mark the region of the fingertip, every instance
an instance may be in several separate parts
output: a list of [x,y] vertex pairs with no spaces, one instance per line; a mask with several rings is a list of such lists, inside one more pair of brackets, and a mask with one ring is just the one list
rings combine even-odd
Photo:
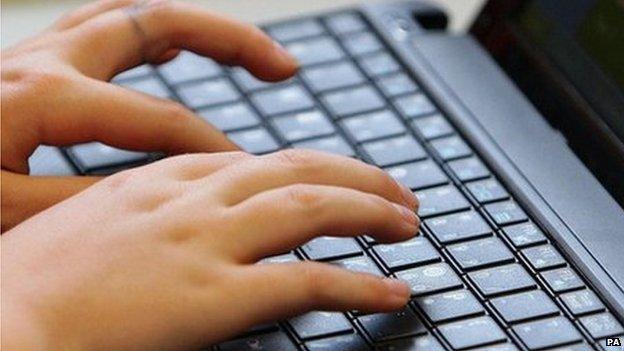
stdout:
[[269,82],[277,82],[285,80],[292,77],[298,72],[300,65],[296,58],[295,58],[283,47],[277,41],[272,41],[272,45],[270,49],[267,49],[271,52],[267,55],[266,55],[268,62],[265,62],[252,72],[255,76],[262,80]]
[[374,277],[375,284],[372,290],[376,292],[368,297],[371,299],[357,310],[361,312],[372,313],[382,313],[395,311],[403,309],[410,300],[411,291],[408,285],[404,282],[394,278],[388,278]]
[[273,45],[274,55],[278,58],[276,63],[283,68],[284,72],[291,75],[296,73],[299,68],[300,64],[297,59],[286,50],[281,44],[276,41],[273,41]]
[[397,279],[391,278],[384,278],[382,280],[385,287],[387,291],[386,298],[386,305],[389,310],[397,310],[402,308],[409,302],[411,291],[408,285],[403,281]]

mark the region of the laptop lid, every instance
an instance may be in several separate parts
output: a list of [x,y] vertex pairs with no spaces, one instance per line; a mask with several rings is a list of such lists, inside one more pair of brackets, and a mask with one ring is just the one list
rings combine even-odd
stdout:
[[618,202],[624,207],[624,77],[624,0],[572,0],[563,2],[556,0],[489,0],[471,28],[471,32],[498,62],[517,85],[556,129],[562,132],[571,147]]

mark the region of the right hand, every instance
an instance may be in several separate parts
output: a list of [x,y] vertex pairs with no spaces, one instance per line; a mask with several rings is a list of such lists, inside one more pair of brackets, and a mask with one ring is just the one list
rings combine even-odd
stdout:
[[289,150],[265,156],[254,156],[239,152],[179,156],[114,175],[20,224],[2,237],[2,310],[3,347],[19,349],[189,349],[219,342],[240,333],[257,324],[286,318],[312,310],[325,310],[377,312],[401,309],[409,299],[409,287],[398,281],[344,270],[328,264],[311,262],[254,265],[261,258],[291,250],[319,235],[346,236],[369,234],[382,243],[409,239],[418,232],[417,201],[413,194],[381,170],[356,160],[311,151]]

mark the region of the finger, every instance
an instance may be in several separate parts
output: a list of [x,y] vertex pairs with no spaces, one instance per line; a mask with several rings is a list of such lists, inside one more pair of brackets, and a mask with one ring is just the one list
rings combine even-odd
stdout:
[[230,165],[255,157],[255,156],[244,152],[236,151],[231,152],[209,153],[201,153],[187,154],[170,157],[141,167],[148,172],[154,172],[153,174],[163,174],[178,180],[192,181],[201,178]]
[[78,193],[102,179],[98,177],[37,177],[18,174],[6,171],[2,171],[1,201],[2,215],[2,232],[7,230],[40,212]]
[[299,184],[266,191],[254,196],[233,207],[234,215],[245,225],[252,224],[254,229],[253,235],[247,232],[240,232],[245,237],[235,241],[234,255],[241,258],[246,262],[253,262],[264,257],[289,251],[320,235],[341,236],[356,236],[365,233],[372,236],[381,242],[388,242],[404,240],[414,236],[418,230],[419,221],[414,211],[389,201],[379,196],[351,189],[332,186]]
[[190,4],[168,1],[143,1],[132,7],[130,12],[127,8],[107,12],[75,28],[74,38],[76,43],[76,63],[86,74],[105,80],[126,69],[146,60],[153,60],[172,48],[187,49],[212,58],[221,63],[232,65],[242,65],[259,78],[272,81],[284,79],[293,75],[297,68],[297,63],[289,54],[255,26],[248,25]]
[[237,300],[241,302],[240,308],[245,311],[251,325],[285,319],[309,311],[349,311],[356,310],[364,312],[388,312],[402,309],[409,300],[410,290],[406,284],[397,280],[378,277],[368,274],[351,272],[328,264],[311,262],[288,264],[271,264],[246,267],[240,278],[230,282],[239,286],[253,286],[254,288],[243,291],[239,288],[231,290],[246,295]]
[[378,168],[353,159],[309,150],[286,150],[269,155],[256,158],[236,165],[231,169],[225,169],[214,174],[214,179],[209,180],[214,184],[218,194],[228,203],[235,204],[255,194],[271,189],[299,183],[304,183],[337,186],[351,188],[381,196],[396,203],[402,204],[410,208],[415,209],[417,205],[417,200],[412,192],[395,181],[390,175]]
[[75,10],[62,17],[53,24],[51,30],[65,30],[76,26],[100,14],[116,9],[133,5],[137,0],[101,0],[99,1],[94,1]]
[[181,51],[182,50],[176,49],[172,49],[165,51],[162,55],[153,60],[152,63],[158,65],[165,63],[173,59],[178,56]]
[[[138,92],[86,78],[84,82],[76,82],[67,87],[67,91],[55,98],[41,122],[41,142],[46,144],[63,145],[92,141],[99,141],[106,144],[126,149],[146,151],[162,151],[174,154],[191,152],[224,151],[238,150],[237,146],[227,139],[225,135],[181,105],[172,101],[160,99]],[[76,103],[75,96],[80,96],[80,102]]]

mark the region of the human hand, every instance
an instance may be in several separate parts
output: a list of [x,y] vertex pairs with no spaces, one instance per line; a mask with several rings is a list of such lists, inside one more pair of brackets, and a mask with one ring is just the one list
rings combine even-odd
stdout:
[[257,28],[188,4],[162,0],[104,0],[90,4],[67,15],[40,35],[2,52],[1,130],[2,182],[2,231],[7,229],[47,207],[82,190],[100,179],[81,177],[28,177],[28,158],[38,145],[68,145],[85,142],[98,141],[121,148],[145,151],[161,151],[174,154],[192,152],[225,151],[238,149],[223,134],[178,103],[149,96],[107,83],[116,74],[144,62],[162,63],[176,56],[180,49],[187,49],[212,58],[223,64],[244,66],[259,78],[272,81],[284,79],[294,74],[297,68],[295,60]]
[[318,235],[353,236],[368,233],[382,243],[408,239],[418,232],[417,200],[408,189],[401,186],[382,170],[356,160],[312,151],[289,150],[265,156],[253,156],[239,152],[177,156],[111,176],[77,195],[35,216],[9,231],[2,238],[2,284],[3,342],[18,349],[101,349],[105,350],[188,349],[218,342],[241,332],[256,324],[289,317],[311,310],[335,310],[388,311],[402,308],[409,299],[409,288],[401,282],[348,271],[323,263],[252,264],[265,257],[289,251]]

